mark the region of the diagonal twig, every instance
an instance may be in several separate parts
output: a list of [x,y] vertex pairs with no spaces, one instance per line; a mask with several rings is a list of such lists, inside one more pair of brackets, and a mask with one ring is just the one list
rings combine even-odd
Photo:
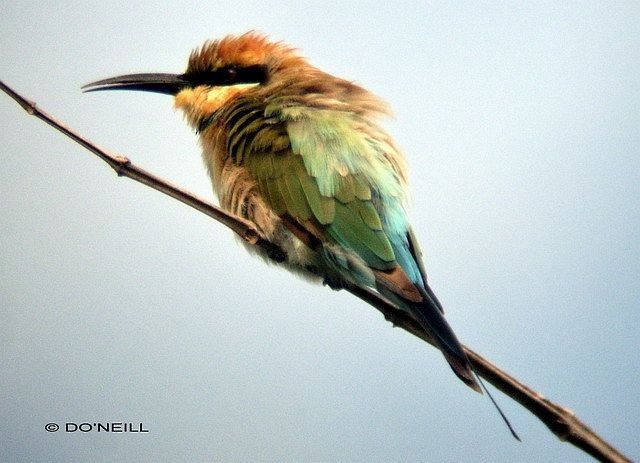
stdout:
[[[252,223],[241,218],[228,213],[189,192],[134,165],[128,158],[110,153],[67,127],[62,123],[38,108],[36,104],[28,100],[0,81],[0,89],[16,101],[27,113],[40,119],[96,155],[114,169],[118,176],[124,176],[135,180],[170,196],[211,217],[229,228],[250,244],[260,247],[274,260],[283,261],[286,257],[286,253],[276,245],[260,237]],[[465,351],[476,372],[483,378],[534,414],[562,441],[566,441],[579,448],[600,461],[618,463],[631,461],[578,419],[570,410],[554,403],[520,382],[477,353],[465,346]],[[373,290],[367,288],[347,287],[345,289],[381,312],[388,321],[434,346],[434,342],[423,328],[410,316]]]

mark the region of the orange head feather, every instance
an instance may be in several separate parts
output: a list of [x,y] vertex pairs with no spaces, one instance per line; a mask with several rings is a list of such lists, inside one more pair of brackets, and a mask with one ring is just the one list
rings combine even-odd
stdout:
[[[283,42],[272,42],[264,35],[253,31],[239,35],[232,35],[216,40],[208,41],[191,53],[185,76],[202,83],[185,87],[175,95],[175,106],[183,111],[190,124],[197,129],[201,126],[202,121],[237,98],[250,93],[259,98],[278,96],[287,96],[304,106],[326,107],[360,113],[387,113],[387,107],[376,97],[364,89],[348,81],[334,77],[314,67],[292,47]],[[249,78],[237,79],[241,75],[245,78],[248,74],[259,73],[255,81]],[[207,79],[213,72],[216,76],[212,83]],[[224,73],[230,73],[226,82]]]
[[188,64],[187,73],[206,71],[232,65],[240,67],[245,67],[255,65],[266,65],[270,73],[293,66],[299,66],[307,63],[305,59],[298,54],[296,49],[282,42],[271,42],[266,36],[254,31],[251,31],[238,36],[230,35],[221,39],[207,41],[202,46],[191,53]]
[[[228,69],[236,70],[259,66],[265,74],[266,78],[287,69],[297,69],[301,67],[310,66],[305,59],[298,54],[296,49],[282,42],[272,42],[264,35],[251,31],[238,36],[230,35],[221,39],[208,41],[191,53],[185,75],[196,75]],[[175,106],[183,111],[191,125],[196,126],[202,118],[208,116],[233,99],[244,94],[257,85],[253,83],[238,83],[240,84],[212,87],[204,85],[184,89],[176,94]]]

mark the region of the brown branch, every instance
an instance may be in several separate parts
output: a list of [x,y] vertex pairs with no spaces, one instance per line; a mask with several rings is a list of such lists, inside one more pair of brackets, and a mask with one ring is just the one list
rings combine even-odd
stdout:
[[[561,441],[566,441],[579,448],[599,460],[605,462],[631,462],[628,458],[612,446],[576,417],[572,411],[551,401],[502,370],[494,364],[464,345],[465,351],[476,373],[512,399],[519,403],[540,419]],[[379,310],[393,325],[401,328],[435,346],[430,337],[415,320],[369,288],[353,288],[348,290]]]
[[[286,253],[276,245],[260,237],[253,225],[248,221],[228,213],[200,198],[134,165],[125,157],[111,154],[70,129],[37,107],[36,104],[26,99],[0,81],[0,89],[9,95],[28,113],[37,117],[75,141],[96,155],[114,169],[118,175],[128,177],[166,194],[213,218],[229,228],[249,243],[261,247],[271,258],[282,262],[286,257]],[[534,414],[562,441],[567,441],[599,460],[605,462],[630,462],[630,460],[605,441],[577,418],[571,411],[552,402],[506,373],[489,361],[465,346],[466,352],[476,372],[490,383]],[[433,345],[433,340],[413,318],[371,289],[356,287],[344,288],[377,309],[395,326],[399,327]]]

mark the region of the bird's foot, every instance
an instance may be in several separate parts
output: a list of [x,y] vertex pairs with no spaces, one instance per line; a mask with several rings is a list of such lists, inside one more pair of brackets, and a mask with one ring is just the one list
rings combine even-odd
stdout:
[[341,290],[345,288],[345,285],[343,281],[336,280],[332,279],[329,277],[325,276],[323,280],[323,286],[329,286],[332,290],[337,291]]

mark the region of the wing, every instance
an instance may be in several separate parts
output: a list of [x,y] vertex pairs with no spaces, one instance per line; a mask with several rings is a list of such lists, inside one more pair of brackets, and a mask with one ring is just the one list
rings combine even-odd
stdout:
[[[227,149],[236,163],[244,165],[257,183],[260,194],[291,231],[299,237],[311,235],[321,244],[335,246],[347,251],[341,274],[353,282],[353,265],[349,265],[349,254],[354,255],[367,266],[374,278],[368,284],[405,307],[436,340],[456,374],[474,389],[479,390],[461,346],[442,314],[441,306],[427,285],[419,250],[408,225],[404,209],[404,183],[401,170],[394,161],[399,155],[386,139],[385,135],[355,113],[303,106],[286,106],[276,109],[254,105],[240,105],[230,112],[227,122],[229,134]],[[334,259],[340,266],[341,259]]]
[[422,252],[414,233],[412,227],[409,227],[406,237],[407,247],[407,251],[411,256],[413,260],[416,264],[419,271],[420,277],[422,282],[422,286],[442,314],[444,314],[444,310],[440,302],[433,291],[427,283],[427,275],[423,260]]
[[[356,129],[346,115],[338,114],[338,123],[328,121],[337,117],[327,110],[289,110],[266,118],[264,109],[243,107],[230,114],[227,125],[230,135],[227,148],[236,163],[243,164],[257,182],[259,191],[277,215],[290,217],[300,226],[321,240],[336,244],[355,253],[372,269],[385,271],[393,269],[397,264],[394,248],[377,204],[385,193],[372,187],[365,163],[349,159],[349,155],[358,156],[364,145],[349,138],[349,131]],[[378,170],[383,171],[383,166],[374,165],[383,161],[381,155],[375,154],[381,159],[368,159]],[[319,129],[314,128],[314,124],[319,124]]]

